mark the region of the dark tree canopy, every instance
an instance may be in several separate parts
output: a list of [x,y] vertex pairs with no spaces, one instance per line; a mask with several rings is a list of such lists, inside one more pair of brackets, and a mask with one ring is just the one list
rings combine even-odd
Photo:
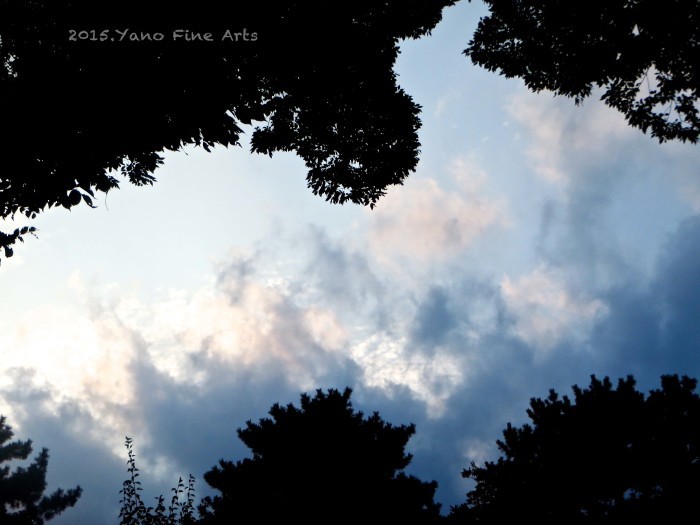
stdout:
[[700,95],[700,2],[693,0],[485,0],[491,13],[480,21],[478,28],[465,52],[474,63],[509,77],[521,77],[533,91],[550,90],[557,94],[572,97],[579,103],[596,88],[602,88],[605,103],[623,113],[631,125],[649,132],[661,142],[672,139],[696,143],[700,135],[699,99]]
[[402,473],[412,458],[403,450],[415,429],[413,425],[394,426],[382,420],[376,412],[368,417],[354,410],[350,401],[351,389],[341,392],[332,389],[325,393],[318,389],[315,396],[301,395],[301,407],[274,405],[270,411],[271,418],[261,419],[258,423],[248,422],[246,428],[238,430],[239,438],[252,450],[252,457],[235,463],[223,460],[204,476],[206,481],[222,495],[205,499],[200,509],[205,524],[251,523],[398,523],[417,524],[432,523],[439,518],[439,506],[433,499],[437,484],[425,482]]
[[647,396],[636,390],[634,378],[620,379],[615,389],[608,377],[601,381],[593,376],[589,388],[573,387],[574,399],[561,397],[552,389],[547,399],[532,399],[527,413],[533,423],[518,428],[508,424],[503,439],[496,443],[504,456],[479,468],[473,463],[462,475],[475,479],[476,487],[467,496],[467,503],[453,510],[451,518],[458,522],[498,523],[525,522],[550,524],[571,523],[680,523],[697,516],[700,508],[700,399],[695,392],[697,380],[675,376],[662,376],[660,390],[654,390]]
[[[13,470],[7,465],[0,467],[0,524],[5,525],[42,525],[76,503],[81,494],[80,486],[66,491],[59,489],[45,497],[46,481],[46,474],[48,463],[48,451],[45,447],[28,467],[17,467]],[[32,441],[10,441],[14,434],[4,416],[0,416],[0,464],[14,460],[26,460],[32,451]]]
[[[358,0],[332,3],[325,0],[274,0],[243,2],[138,0],[0,0],[0,140],[3,162],[0,174],[0,219],[20,214],[31,217],[52,206],[72,207],[84,201],[90,206],[95,193],[118,187],[120,175],[136,185],[152,184],[155,170],[162,161],[161,152],[193,144],[206,148],[238,144],[242,124],[253,124],[252,151],[270,155],[278,151],[294,151],[306,162],[309,189],[335,203],[353,202],[372,206],[391,184],[400,184],[418,163],[419,107],[397,84],[393,68],[398,52],[398,40],[423,36],[439,22],[443,8],[457,0]],[[32,230],[0,233],[0,245],[10,257],[10,245]]]

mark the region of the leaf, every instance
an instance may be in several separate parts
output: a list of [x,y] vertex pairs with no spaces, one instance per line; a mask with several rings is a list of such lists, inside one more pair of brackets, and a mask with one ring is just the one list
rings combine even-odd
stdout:
[[81,194],[78,190],[74,189],[69,193],[68,198],[68,202],[69,206],[67,207],[72,207],[77,205],[80,203],[81,199]]
[[82,197],[85,202],[88,206],[92,208],[96,208],[97,207],[93,205],[91,197],[86,194],[82,194]]

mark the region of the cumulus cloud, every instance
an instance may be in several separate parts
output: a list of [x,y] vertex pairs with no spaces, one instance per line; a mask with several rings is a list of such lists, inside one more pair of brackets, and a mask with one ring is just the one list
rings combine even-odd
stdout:
[[[388,399],[403,391],[432,419],[441,416],[446,401],[463,380],[463,360],[446,347],[423,356],[401,339],[406,323],[392,308],[401,301],[411,309],[410,295],[371,271],[364,257],[320,234],[307,238],[308,273],[285,275],[264,252],[233,254],[210,283],[192,291],[172,289],[148,300],[135,289],[114,283],[85,285],[79,274],[72,274],[65,288],[66,303],[43,306],[26,313],[20,322],[0,336],[0,348],[19,351],[4,351],[0,411],[9,415],[20,428],[39,430],[37,413],[45,414],[46,425],[61,418],[66,442],[54,452],[74,451],[84,439],[97,444],[109,458],[123,457],[123,435],[131,435],[143,453],[139,464],[157,486],[173,482],[189,468],[200,474],[216,461],[194,429],[212,426],[235,413],[240,424],[247,418],[262,416],[273,402],[295,399],[297,393],[323,386],[351,386],[384,392]],[[218,429],[218,437],[206,436],[225,451],[227,441],[234,441],[233,422],[227,432]],[[119,485],[101,494],[103,507],[114,509]],[[97,506],[60,519],[95,520]]]
[[[35,361],[16,357],[0,391],[4,408],[11,408],[25,435],[40,438],[52,424],[62,427],[61,438],[50,446],[62,486],[105,482],[85,473],[78,480],[58,458],[79,453],[81,447],[100,457],[99,468],[110,469],[110,483],[86,505],[61,519],[91,521],[117,509],[123,434],[135,437],[145,483],[165,493],[179,475],[202,474],[221,457],[240,458],[247,452],[235,439],[235,428],[248,419],[262,417],[273,402],[296,402],[299,391],[322,387],[354,386],[358,409],[377,410],[390,422],[415,422],[419,431],[411,446],[416,458],[410,472],[442,483],[437,497],[448,505],[459,501],[467,487],[459,472],[473,460],[479,462],[493,457],[495,440],[507,421],[523,422],[529,396],[543,396],[551,386],[565,393],[572,383],[585,384],[590,373],[617,375],[641,371],[655,380],[673,363],[690,372],[691,342],[673,341],[673,334],[690,334],[695,320],[693,281],[697,267],[697,221],[689,221],[666,243],[653,282],[632,284],[596,297],[573,285],[568,272],[541,265],[522,275],[475,281],[467,267],[437,283],[407,288],[389,272],[375,273],[372,261],[347,244],[316,232],[303,237],[304,275],[284,273],[265,251],[232,255],[209,284],[193,291],[171,290],[151,301],[121,286],[85,287],[76,275],[71,281],[76,298],[73,305],[38,309],[1,338],[2,348],[32,348]],[[32,323],[40,321],[47,331],[36,335],[53,340],[46,355],[45,339],[33,339]],[[590,349],[577,352],[585,339]],[[401,315],[391,310],[401,304]]]
[[[660,144],[637,129],[630,127],[619,113],[591,97],[578,107],[567,98],[524,92],[511,96],[506,109],[517,126],[520,144],[541,179],[550,182],[549,188],[538,188],[549,195],[539,202],[540,229],[536,245],[540,261],[535,262],[566,272],[566,280],[578,289],[596,290],[591,295],[597,295],[625,280],[649,277],[658,250],[669,230],[691,212],[694,201],[697,168],[700,158],[695,147],[685,144]],[[685,206],[679,202],[679,197],[690,204]]]
[[433,178],[417,178],[409,180],[405,186],[393,188],[372,213],[368,236],[372,253],[379,261],[397,268],[408,261],[416,261],[422,264],[443,260],[459,253],[467,248],[490,227],[505,226],[508,222],[506,207],[503,200],[486,197],[486,175],[475,166],[462,159],[455,159],[449,169],[455,185],[455,190],[446,190]]
[[545,353],[565,339],[585,342],[589,332],[596,320],[607,313],[607,306],[599,299],[578,296],[568,289],[562,277],[554,271],[539,267],[530,273],[521,277],[515,282],[507,275],[503,277],[500,286],[507,309],[514,319],[513,330],[516,335],[528,344]]
[[[21,388],[28,391],[36,389],[45,391],[44,407],[56,414],[64,404],[80,398],[82,410],[100,420],[104,426],[94,429],[95,437],[106,438],[101,429],[112,430],[124,425],[130,403],[134,402],[133,390],[126,367],[135,355],[136,346],[131,333],[124,329],[119,320],[100,312],[89,313],[69,308],[44,306],[28,312],[22,316],[12,332],[0,334],[0,346],[3,350],[3,370],[15,370],[14,378],[22,377]],[[0,404],[4,412],[12,412],[15,408],[2,402],[4,396],[0,396]],[[5,385],[3,391],[13,391],[21,387]]]
[[634,138],[637,131],[630,128],[620,113],[591,98],[585,102],[585,111],[581,108],[573,107],[571,100],[522,91],[512,97],[506,108],[511,117],[525,129],[528,142],[527,152],[533,163],[536,172],[546,180],[555,183],[564,183],[569,179],[571,170],[577,168],[576,164],[581,156],[588,157],[589,162],[605,163],[610,161],[610,157],[616,155],[611,145],[618,145],[625,139]]
[[700,278],[700,217],[694,216],[682,222],[661,247],[652,278],[647,281],[625,282],[609,291],[607,301],[610,311],[607,320],[596,327],[594,338],[595,345],[608,350],[607,361],[618,370],[627,370],[648,384],[653,383],[657,375],[663,373],[682,373],[700,376],[700,364],[697,341],[700,334],[700,292],[696,284]]
[[390,337],[385,334],[377,334],[353,346],[351,355],[362,371],[362,381],[365,386],[381,388],[390,395],[395,387],[402,387],[410,391],[414,398],[425,403],[429,417],[436,418],[444,414],[445,402],[462,382],[468,370],[466,363],[447,348],[435,348],[431,355],[413,352],[406,347],[407,340],[403,338]]

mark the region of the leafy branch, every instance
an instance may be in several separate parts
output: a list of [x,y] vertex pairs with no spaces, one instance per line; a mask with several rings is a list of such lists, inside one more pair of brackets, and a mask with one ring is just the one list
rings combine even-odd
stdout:
[[168,508],[165,507],[165,499],[163,495],[157,496],[155,507],[147,507],[140,496],[142,490],[141,483],[138,479],[139,475],[139,470],[136,465],[132,438],[126,437],[125,444],[128,453],[127,468],[129,476],[124,482],[120,493],[122,497],[120,501],[121,507],[119,515],[120,520],[119,525],[192,525],[198,522],[194,515],[195,483],[195,477],[190,474],[186,487],[181,476],[178,481],[177,486],[171,489],[173,494]]

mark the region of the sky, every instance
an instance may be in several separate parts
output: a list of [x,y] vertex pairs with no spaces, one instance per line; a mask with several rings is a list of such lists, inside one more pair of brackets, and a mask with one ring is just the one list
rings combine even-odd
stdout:
[[658,387],[661,374],[700,375],[696,346],[700,332],[700,152],[697,146],[655,142],[593,96],[580,105],[548,93],[531,94],[520,82],[479,69],[462,55],[484,7],[478,3],[461,3],[445,11],[443,20],[428,38],[403,43],[396,67],[400,85],[422,106],[421,163],[404,185],[392,187],[375,209],[329,204],[306,188],[304,164],[291,153],[270,157],[250,155],[246,136],[239,148],[169,152],[152,188],[123,187],[97,199],[97,208],[52,209],[35,220],[39,238],[28,238],[0,268],[0,410],[19,437],[49,449],[48,488],[82,486],[80,502],[51,523],[118,524],[119,492],[127,475],[125,437],[132,437],[147,499],[171,490],[179,476],[196,475],[198,496],[209,493],[201,476],[222,458],[236,460],[248,456],[235,430],[266,415],[272,403],[298,403],[300,392],[351,386],[354,407],[396,424],[416,423],[409,474],[440,483],[437,496],[445,511],[463,501],[470,484],[459,475],[471,463],[497,459],[496,441],[508,422],[524,424],[530,398],[589,384],[591,374],[615,379],[633,373],[643,391]]

